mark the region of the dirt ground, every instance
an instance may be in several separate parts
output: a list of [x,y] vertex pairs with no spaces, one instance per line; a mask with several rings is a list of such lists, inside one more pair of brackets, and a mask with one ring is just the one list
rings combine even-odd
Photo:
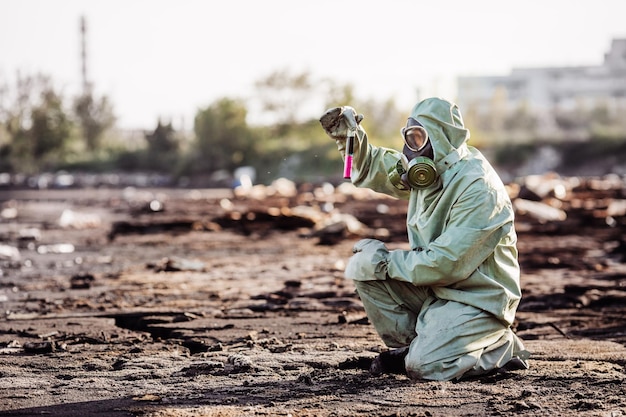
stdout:
[[515,328],[532,354],[529,370],[456,382],[413,381],[402,375],[371,376],[367,370],[372,359],[384,348],[368,321],[351,283],[341,273],[357,239],[376,236],[393,248],[405,248],[405,203],[347,187],[302,187],[295,193],[287,186],[251,190],[244,195],[235,195],[232,190],[104,189],[75,190],[1,191],[0,251],[0,415],[7,416],[417,416],[626,416],[626,185],[614,178],[591,180],[541,179],[539,185],[554,184],[546,191],[524,185],[510,188],[516,202],[523,294]]

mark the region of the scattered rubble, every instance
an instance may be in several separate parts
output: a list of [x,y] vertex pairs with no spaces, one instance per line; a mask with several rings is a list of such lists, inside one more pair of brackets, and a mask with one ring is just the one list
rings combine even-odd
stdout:
[[100,217],[98,214],[90,213],[78,213],[70,209],[64,209],[59,219],[59,225],[63,228],[85,229],[89,229],[98,228],[102,226],[102,222]]
[[18,261],[21,259],[21,255],[19,250],[17,247],[9,245],[4,244],[0,244],[0,259],[5,259],[11,261]]
[[296,185],[284,179],[268,187],[250,186],[232,190],[139,189],[107,190],[47,190],[9,193],[1,200],[0,241],[0,412],[4,415],[132,415],[153,416],[194,415],[265,416],[509,415],[625,415],[623,383],[626,379],[626,184],[618,178],[564,178],[553,175],[521,178],[507,186],[515,206],[522,274],[523,297],[515,327],[533,354],[530,370],[460,382],[414,382],[401,375],[370,376],[367,370],[373,358],[384,348],[369,322],[351,282],[342,275],[354,241],[367,236],[383,240],[392,248],[407,248],[405,224],[406,203],[347,184]]

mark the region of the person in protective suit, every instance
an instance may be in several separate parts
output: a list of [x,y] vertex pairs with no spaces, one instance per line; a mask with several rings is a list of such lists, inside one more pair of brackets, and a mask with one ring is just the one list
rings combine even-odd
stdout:
[[414,105],[405,127],[401,131],[405,144],[402,152],[369,144],[367,132],[359,124],[363,117],[349,106],[331,108],[319,120],[327,134],[337,142],[339,150],[345,159],[348,128],[357,128],[353,143],[353,163],[351,180],[354,185],[408,200],[407,227],[410,250],[389,250],[383,242],[373,239],[363,239],[356,243],[345,271],[346,277],[353,280],[368,317],[389,350],[380,354],[372,363],[370,371],[375,374],[400,371],[415,379],[449,380],[482,375],[493,372],[528,368],[527,360],[530,355],[511,328],[521,296],[518,256],[512,204],[502,181],[484,156],[467,142],[470,136],[457,105],[441,98],[428,98]]

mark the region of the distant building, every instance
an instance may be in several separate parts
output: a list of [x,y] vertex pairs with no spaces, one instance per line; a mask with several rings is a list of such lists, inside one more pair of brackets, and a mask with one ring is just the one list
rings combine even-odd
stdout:
[[626,39],[615,39],[601,66],[526,68],[514,68],[509,76],[467,76],[458,78],[458,93],[457,102],[475,128],[484,133],[495,132],[524,132],[517,136],[564,138],[588,135],[591,130],[600,128],[626,131]]

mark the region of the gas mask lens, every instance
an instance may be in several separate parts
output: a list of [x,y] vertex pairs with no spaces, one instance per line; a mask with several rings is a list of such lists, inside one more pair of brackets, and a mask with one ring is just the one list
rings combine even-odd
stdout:
[[408,128],[403,128],[401,131],[403,137],[406,144],[409,149],[415,152],[419,151],[427,144],[428,140],[428,134],[424,128],[420,126],[413,126]]

